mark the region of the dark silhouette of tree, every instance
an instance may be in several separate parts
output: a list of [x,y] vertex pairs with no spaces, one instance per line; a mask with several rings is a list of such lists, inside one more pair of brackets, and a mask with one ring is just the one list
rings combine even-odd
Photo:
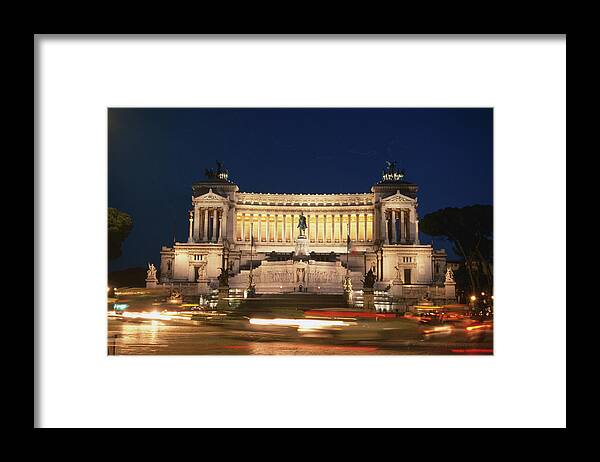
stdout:
[[491,266],[493,259],[493,207],[489,205],[474,205],[461,208],[446,208],[426,215],[419,222],[420,228],[424,233],[434,237],[447,238],[453,245],[453,250],[464,258],[464,265],[469,281],[472,293],[479,293],[480,287],[485,286],[491,291],[493,284],[493,276]]
[[108,207],[108,257],[109,261],[115,260],[117,258],[122,255],[122,243],[127,238],[133,227],[133,221],[130,215],[115,208]]

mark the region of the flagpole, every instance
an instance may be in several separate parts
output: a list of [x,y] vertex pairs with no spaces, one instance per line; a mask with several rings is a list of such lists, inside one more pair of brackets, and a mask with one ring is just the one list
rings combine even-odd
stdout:
[[348,223],[347,232],[347,271],[349,271],[349,265],[348,260],[349,256],[350,238],[350,223]]
[[251,223],[251,260],[250,273],[252,273],[253,265],[253,246],[254,242],[253,231],[253,223]]

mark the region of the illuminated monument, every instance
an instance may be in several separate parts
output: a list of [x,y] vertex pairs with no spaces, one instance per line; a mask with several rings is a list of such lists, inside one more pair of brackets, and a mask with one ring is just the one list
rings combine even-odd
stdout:
[[427,293],[454,298],[453,289],[445,288],[446,253],[419,243],[416,185],[405,180],[404,172],[396,169],[395,163],[388,162],[381,180],[366,193],[314,194],[280,194],[241,192],[221,163],[217,163],[217,170],[206,170],[206,180],[194,183],[187,242],[175,242],[172,247],[161,247],[160,284],[177,284],[189,292],[202,293],[218,286],[218,278],[223,267],[229,270],[229,287],[233,289],[247,289],[250,275],[258,293],[312,292],[325,293],[343,293],[345,279],[349,276],[355,290],[362,288],[362,280],[370,269],[375,276],[374,290],[389,290],[394,296],[417,298]]

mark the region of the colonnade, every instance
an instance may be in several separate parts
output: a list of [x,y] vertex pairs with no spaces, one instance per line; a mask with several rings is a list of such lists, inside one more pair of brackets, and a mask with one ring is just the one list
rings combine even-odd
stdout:
[[[406,208],[392,209],[385,208],[381,215],[381,219],[382,237],[387,244],[401,244],[418,243],[418,222],[413,209]],[[415,222],[415,230],[411,227],[411,222]]]
[[[306,234],[310,242],[317,243],[345,243],[349,234],[352,241],[369,242],[373,240],[374,232],[374,221],[372,212],[354,211],[350,213],[319,213],[303,212],[306,218],[307,226]],[[255,242],[294,242],[299,234],[298,224],[300,213],[280,211],[258,212],[237,211],[236,218],[235,240],[245,242],[250,241],[250,235],[253,235]]]
[[220,207],[216,206],[210,207],[206,207],[196,206],[193,213],[190,214],[189,237],[187,242],[221,242],[226,233],[227,225],[227,217],[228,211],[227,207]]

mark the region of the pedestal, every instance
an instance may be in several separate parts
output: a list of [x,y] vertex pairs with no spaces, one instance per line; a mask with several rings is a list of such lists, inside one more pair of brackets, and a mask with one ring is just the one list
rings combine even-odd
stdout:
[[447,281],[444,285],[445,291],[445,296],[446,298],[455,299],[456,295],[455,286],[456,288],[456,283],[452,282],[448,283]]
[[298,236],[296,239],[295,251],[295,255],[298,256],[305,256],[309,254],[308,244],[308,240],[306,236]]
[[217,309],[225,309],[229,307],[229,300],[228,302],[229,294],[229,286],[219,286],[218,288],[217,305]]
[[389,292],[392,297],[398,298],[402,298],[403,294],[403,285],[401,281],[399,280],[394,280],[392,283],[392,287],[390,288],[390,292]]
[[151,279],[146,279],[146,288],[156,288],[158,283],[158,280],[155,278]]
[[368,309],[371,310],[375,308],[374,301],[374,293],[372,288],[365,288],[367,289],[363,289],[363,305],[364,309]]
[[352,290],[344,290],[344,299],[347,306],[352,306],[353,302]]

